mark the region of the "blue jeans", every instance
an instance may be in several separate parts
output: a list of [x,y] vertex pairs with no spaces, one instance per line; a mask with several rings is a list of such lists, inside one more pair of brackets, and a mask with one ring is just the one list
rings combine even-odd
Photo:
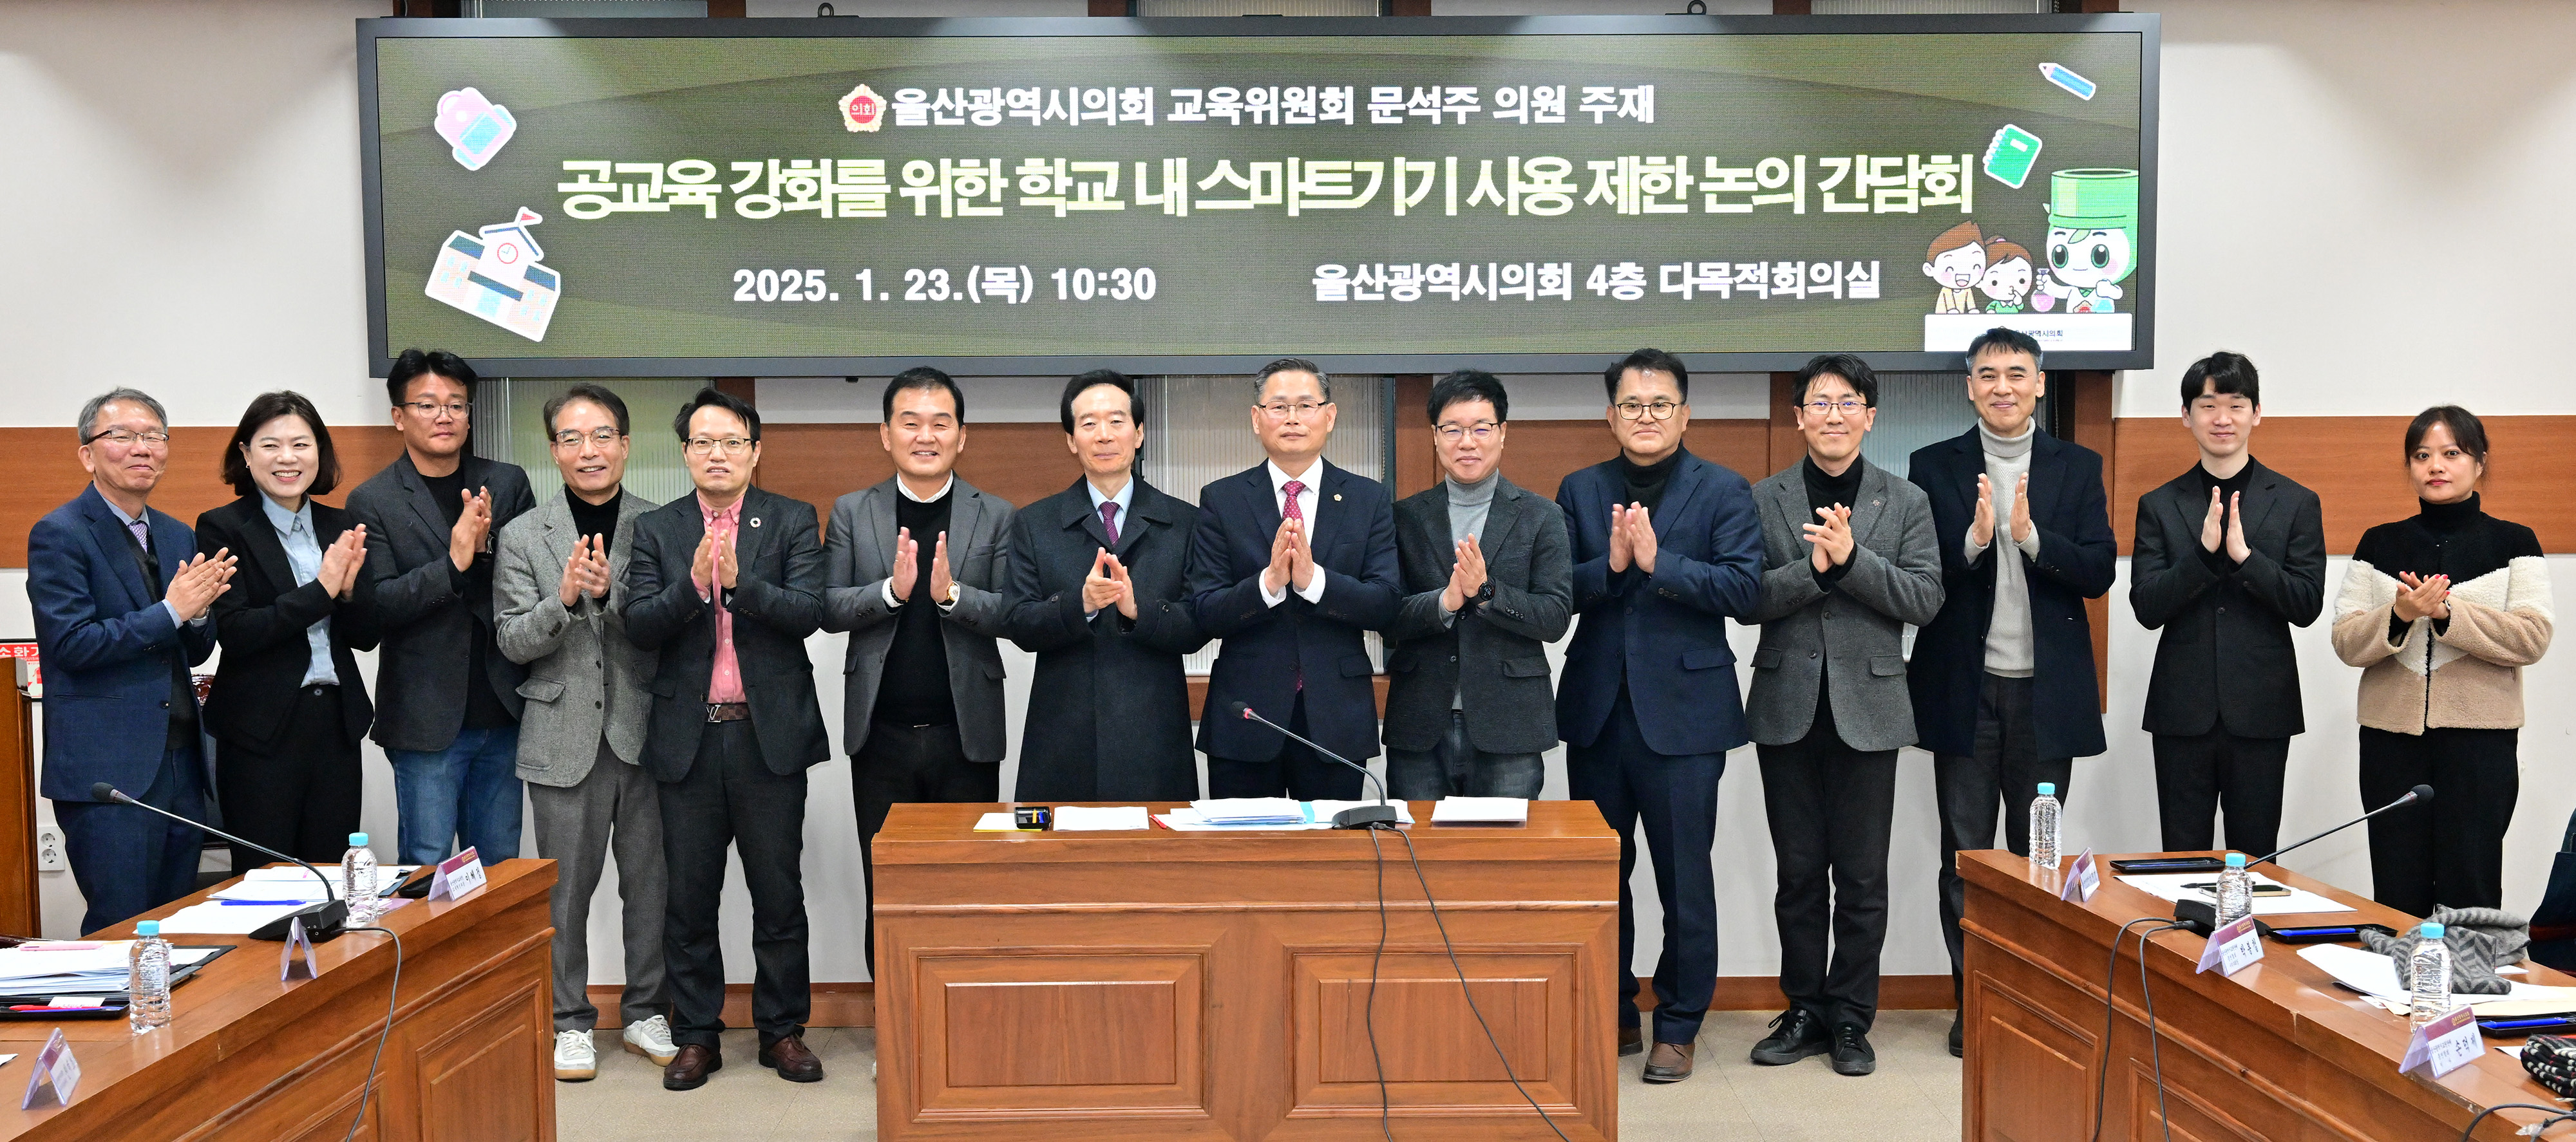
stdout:
[[475,849],[484,864],[520,856],[523,782],[516,774],[517,726],[490,729],[464,729],[444,751],[386,750],[394,772],[398,805],[400,864],[432,864],[451,854],[454,841]]
[[1453,710],[1450,726],[1431,751],[1414,751],[1388,747],[1386,781],[1391,798],[1406,800],[1439,800],[1452,795],[1538,799],[1544,780],[1543,756],[1536,753],[1514,754],[1493,753],[1476,749],[1469,737],[1462,711]]

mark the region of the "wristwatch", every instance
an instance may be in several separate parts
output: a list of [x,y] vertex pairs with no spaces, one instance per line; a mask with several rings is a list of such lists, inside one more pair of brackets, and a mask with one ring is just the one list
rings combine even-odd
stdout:
[[960,598],[960,585],[953,580],[945,598],[940,605],[952,607],[958,603]]

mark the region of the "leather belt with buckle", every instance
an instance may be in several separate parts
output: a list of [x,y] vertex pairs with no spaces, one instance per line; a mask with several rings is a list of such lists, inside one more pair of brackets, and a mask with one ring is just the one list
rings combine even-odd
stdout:
[[713,723],[746,720],[752,715],[748,703],[706,703],[706,722]]

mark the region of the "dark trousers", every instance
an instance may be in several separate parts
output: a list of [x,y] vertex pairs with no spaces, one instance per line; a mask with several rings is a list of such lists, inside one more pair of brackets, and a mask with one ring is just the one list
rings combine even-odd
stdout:
[[1452,710],[1446,732],[1430,751],[1387,749],[1386,782],[1392,800],[1439,800],[1452,795],[1536,799],[1542,790],[1544,775],[1543,755],[1535,753],[1501,754],[1479,750],[1471,743],[1463,710]]
[[2438,794],[2428,806],[2403,809],[2368,822],[2374,900],[2414,916],[2425,916],[2440,907],[2502,907],[2502,843],[2518,802],[2518,729],[2435,728],[2416,736],[2362,727],[2360,731],[2359,782],[2365,809],[2387,804],[2420,784],[2431,785]]
[[2196,736],[2154,734],[2153,744],[2163,848],[2168,851],[2197,851],[2215,848],[2214,815],[2224,809],[2227,847],[2253,858],[2271,853],[2277,848],[2289,738],[2246,738],[2217,728]]
[[1964,881],[1956,869],[1958,851],[1992,849],[2000,818],[2007,849],[2024,858],[2029,852],[2027,811],[2040,783],[2053,783],[2061,803],[2068,797],[2072,758],[2039,758],[2033,709],[2033,680],[1986,674],[1981,687],[1973,755],[1935,754],[1936,795],[1942,835],[1939,882],[1945,939],[1953,967],[1954,994],[1962,994]]
[[[1208,764],[1208,786],[1211,799],[1284,796],[1303,801],[1319,799],[1350,800],[1362,798],[1365,782],[1362,773],[1320,756],[1303,743],[1283,738],[1280,752],[1266,761],[1248,761],[1210,757]],[[1286,724],[1297,735],[1312,737],[1307,725],[1304,694],[1300,692]]]
[[874,950],[872,839],[882,827],[892,806],[901,803],[982,803],[999,801],[999,764],[968,761],[957,725],[902,726],[876,721],[853,760],[854,799],[862,848],[863,882],[868,886],[871,914],[865,929],[864,948],[872,979],[887,978],[877,967]]
[[1767,819],[1778,871],[1774,907],[1781,947],[1780,987],[1793,1006],[1810,1011],[1828,1027],[1848,1021],[1868,1030],[1875,1020],[1888,912],[1888,865],[1898,750],[1859,751],[1844,744],[1829,717],[1821,713],[1809,734],[1796,744],[1758,747]]
[[705,724],[691,770],[677,782],[661,782],[657,790],[668,887],[664,927],[666,983],[671,1002],[674,1043],[719,1048],[726,979],[719,940],[719,913],[731,845],[739,856],[753,908],[751,940],[756,972],[752,996],[753,1022],[763,1045],[801,1032],[810,1012],[808,929],[801,878],[802,831],[807,790],[806,774],[778,775],[766,767],[749,719]]
[[[318,865],[336,864],[348,850],[348,836],[360,829],[363,786],[359,744],[345,735],[339,687],[316,685],[299,687],[277,740],[263,746],[231,740],[218,741],[215,763],[216,791],[226,829],[241,836]],[[275,858],[242,845],[231,847],[235,873],[273,863]]]
[[[64,834],[65,853],[87,906],[80,931],[95,932],[193,892],[204,833],[200,829],[136,808],[102,802],[55,800],[55,817]],[[139,794],[126,791],[143,803],[192,819],[203,818],[204,778],[200,751],[193,735],[185,745],[166,749],[151,785]]]
[[1568,746],[1569,799],[1594,801],[1621,844],[1618,975],[1621,989],[1620,1026],[1635,1027],[1642,1023],[1635,1002],[1639,986],[1633,971],[1636,938],[1631,883],[1641,823],[1662,910],[1662,947],[1653,981],[1657,1002],[1653,1040],[1660,1043],[1694,1043],[1712,997],[1719,959],[1712,856],[1718,784],[1724,768],[1723,754],[1661,755],[1646,746],[1624,686],[1598,739],[1591,746]]

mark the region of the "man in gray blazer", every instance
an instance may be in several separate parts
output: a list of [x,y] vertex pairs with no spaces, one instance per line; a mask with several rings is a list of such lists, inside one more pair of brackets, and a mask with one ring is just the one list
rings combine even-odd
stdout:
[[1388,749],[1387,783],[1392,797],[1434,801],[1453,794],[1537,798],[1544,780],[1542,754],[1556,744],[1551,673],[1543,645],[1564,636],[1571,620],[1572,576],[1564,513],[1551,502],[1512,484],[1498,472],[1507,430],[1508,395],[1493,374],[1465,368],[1437,380],[1426,409],[1443,481],[1395,504],[1395,528],[1404,595],[1388,641],[1389,691],[1381,738]]
[[534,812],[537,856],[560,864],[551,899],[556,1078],[569,1082],[595,1078],[596,1007],[588,1000],[587,934],[591,902],[612,847],[619,872],[626,971],[621,1009],[624,1048],[666,1066],[676,1052],[664,1010],[662,941],[666,877],[656,782],[640,765],[657,656],[632,644],[616,606],[633,543],[636,518],[659,506],[621,488],[631,428],[627,406],[613,391],[583,382],[550,399],[543,412],[553,458],[564,478],[564,491],[501,531],[495,567],[496,637],[502,654],[528,668],[516,764]]
[[401,862],[417,864],[439,862],[457,842],[477,849],[486,863],[520,855],[522,783],[515,772],[522,669],[495,648],[492,584],[494,536],[535,504],[526,474],[518,466],[472,455],[469,440],[475,370],[448,352],[407,350],[390,370],[387,382],[394,424],[404,439],[404,453],[350,494],[346,507],[367,530],[367,558],[362,572],[374,595],[381,636],[372,738],[386,751],[395,778]]
[[[896,375],[884,390],[880,442],[895,462],[897,476],[836,500],[827,534],[824,630],[850,632],[845,660],[844,747],[850,755],[864,875],[873,884],[869,844],[895,803],[998,801],[998,767],[1007,750],[1002,665],[996,640],[1007,635],[1007,544],[1014,508],[955,477],[954,468],[966,445],[962,392],[946,373],[923,366]],[[874,975],[873,923],[864,946]]]
[[1757,1064],[1782,1065],[1827,1052],[1838,1074],[1872,1074],[1876,1056],[1866,1037],[1876,1011],[1888,892],[1887,866],[1898,751],[1916,740],[1902,647],[1903,626],[1929,622],[1943,603],[1941,565],[1928,499],[1922,490],[1861,458],[1862,441],[1874,423],[1878,385],[1866,362],[1840,354],[1815,357],[1798,374],[1797,424],[1808,445],[1806,458],[1753,488],[1764,537],[1764,575],[1755,620],[1763,629],[1745,716],[1758,752],[1777,873],[1775,915],[1781,943],[1781,988],[1792,1004],[1750,1054]]

